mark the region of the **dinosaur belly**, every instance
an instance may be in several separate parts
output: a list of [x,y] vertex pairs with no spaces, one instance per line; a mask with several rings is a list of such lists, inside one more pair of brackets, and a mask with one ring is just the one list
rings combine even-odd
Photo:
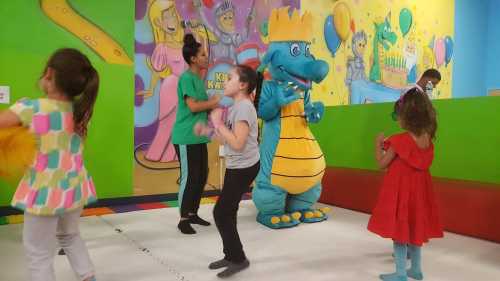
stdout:
[[303,115],[304,109],[302,100],[298,100],[282,108],[281,113],[281,126],[280,139],[277,146],[272,166],[271,183],[284,189],[291,194],[297,194],[305,192],[320,182],[325,170],[325,162],[323,154],[316,140],[311,132]]

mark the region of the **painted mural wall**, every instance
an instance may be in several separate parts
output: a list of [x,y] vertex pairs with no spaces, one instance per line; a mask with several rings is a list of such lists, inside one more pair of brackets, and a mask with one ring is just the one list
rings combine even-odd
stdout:
[[442,74],[442,81],[430,96],[434,99],[450,98],[452,90],[453,55],[454,43],[454,17],[454,0],[437,1],[425,0],[375,0],[369,1],[353,0],[331,1],[311,0],[301,2],[301,8],[312,12],[315,17],[314,25],[315,41],[312,45],[312,51],[316,56],[329,62],[331,71],[326,80],[314,89],[313,97],[330,106],[394,101],[398,99],[402,90],[415,83],[426,69],[437,68]]
[[[182,57],[182,42],[184,34],[192,33],[208,52],[210,65],[205,75],[207,91],[209,95],[222,91],[230,67],[235,64],[245,64],[256,68],[260,63],[260,57],[265,53],[267,46],[267,20],[272,9],[283,6],[299,7],[299,0],[136,0],[135,33],[135,122],[134,154],[136,161],[134,190],[136,194],[148,194],[177,192],[178,166],[174,148],[171,142],[171,133],[175,118],[177,103],[177,82],[180,75],[187,67]],[[209,147],[209,166],[210,170],[207,188],[214,189],[220,186],[222,167],[222,162],[219,156],[219,145],[213,142]]]

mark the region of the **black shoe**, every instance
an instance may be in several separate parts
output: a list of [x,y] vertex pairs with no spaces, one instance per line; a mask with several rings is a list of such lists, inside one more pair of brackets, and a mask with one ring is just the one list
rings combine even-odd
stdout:
[[209,226],[211,225],[210,222],[206,221],[201,218],[196,214],[194,215],[190,215],[189,218],[189,222],[192,224],[196,224],[204,226]]
[[225,270],[217,274],[218,277],[221,278],[227,278],[249,267],[250,264],[247,258],[244,261],[240,263],[236,263],[230,262]]
[[209,264],[209,269],[213,270],[218,269],[229,266],[230,263],[231,262],[225,259],[221,259],[221,260],[216,261]]
[[178,225],[178,229],[184,234],[195,234],[196,232],[192,227],[189,220],[181,220]]

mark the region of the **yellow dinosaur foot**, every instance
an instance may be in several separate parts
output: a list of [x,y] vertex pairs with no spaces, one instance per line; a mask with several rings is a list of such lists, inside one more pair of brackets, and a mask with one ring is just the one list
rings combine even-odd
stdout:
[[294,213],[294,214],[272,215],[267,215],[259,214],[257,217],[257,221],[262,224],[270,228],[274,229],[287,228],[295,226],[301,223],[300,218],[301,214],[299,213]]
[[305,223],[312,223],[319,222],[323,221],[327,219],[326,213],[330,212],[329,208],[320,208],[322,209],[314,210],[309,210],[303,211],[303,216],[301,220]]

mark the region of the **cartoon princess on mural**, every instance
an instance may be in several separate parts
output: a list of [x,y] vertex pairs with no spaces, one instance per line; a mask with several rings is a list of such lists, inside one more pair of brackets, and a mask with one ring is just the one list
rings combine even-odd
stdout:
[[154,0],[149,7],[149,17],[153,31],[155,46],[153,53],[148,59],[147,63],[152,71],[152,76],[149,90],[143,92],[145,98],[151,97],[158,81],[161,80],[159,103],[158,127],[154,138],[145,156],[147,160],[157,162],[168,162],[176,160],[176,156],[174,147],[171,141],[171,133],[173,124],[175,120],[175,116],[177,104],[177,84],[179,76],[185,70],[186,65],[182,57],[182,39],[184,35],[184,31],[181,27],[181,18],[178,13],[175,4],[174,0]]
[[252,3],[249,14],[247,15],[242,33],[238,32],[235,17],[235,7],[231,0],[222,0],[213,8],[214,18],[214,25],[212,25],[202,10],[202,5],[201,0],[193,0],[193,4],[198,10],[199,16],[208,30],[215,34],[218,39],[216,42],[210,41],[211,49],[210,59],[212,63],[216,58],[228,58],[237,63],[237,53],[236,51],[241,44],[248,40],[250,32],[250,27],[255,18],[255,0],[252,1]]

